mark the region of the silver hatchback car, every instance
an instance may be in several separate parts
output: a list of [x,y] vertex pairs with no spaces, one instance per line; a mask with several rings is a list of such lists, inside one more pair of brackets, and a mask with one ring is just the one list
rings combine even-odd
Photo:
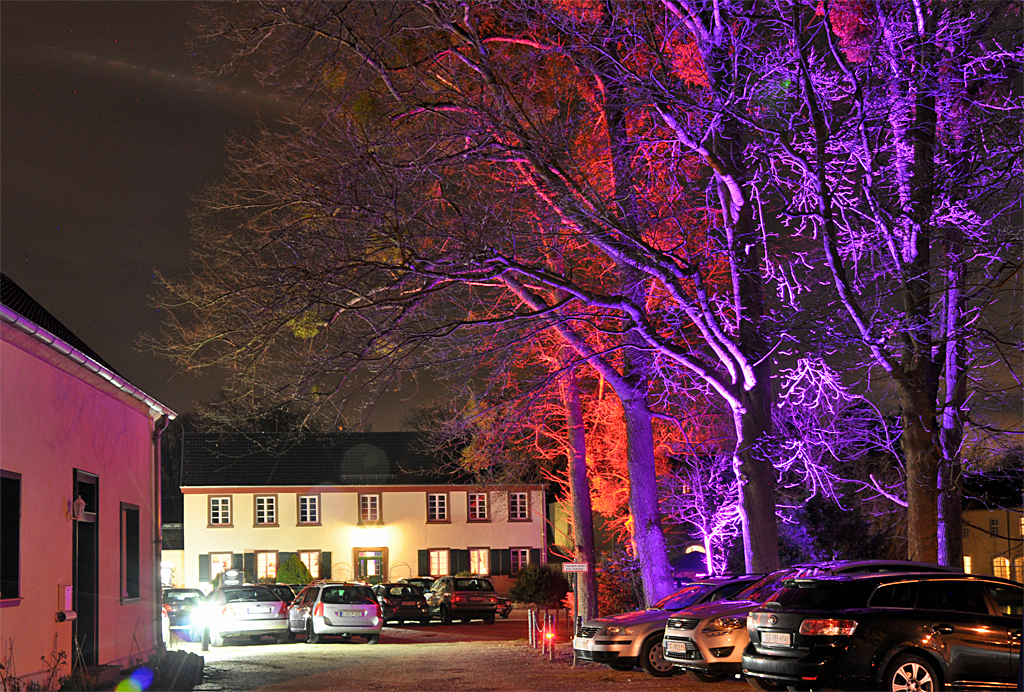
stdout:
[[673,612],[690,605],[728,598],[760,578],[760,574],[740,577],[706,578],[685,585],[646,610],[618,614],[589,620],[581,626],[573,641],[577,660],[600,662],[615,670],[629,670],[638,665],[651,676],[660,677],[673,674],[673,664],[665,660],[662,654],[662,639],[666,623]]
[[355,635],[364,637],[368,644],[377,644],[384,621],[381,607],[370,587],[364,584],[315,582],[302,590],[288,610],[288,627],[292,633],[305,633],[307,644],[318,644],[324,635],[340,635],[346,638]]
[[200,634],[204,651],[211,644],[215,647],[223,646],[227,637],[247,637],[256,643],[266,636],[272,636],[280,643],[288,641],[287,604],[271,589],[258,585],[242,585],[217,588],[208,595],[202,603],[192,610],[192,635]]

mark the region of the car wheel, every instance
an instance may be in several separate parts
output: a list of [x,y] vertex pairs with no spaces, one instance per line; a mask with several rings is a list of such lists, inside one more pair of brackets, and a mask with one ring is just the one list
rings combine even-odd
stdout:
[[440,611],[441,619],[441,625],[452,625],[452,617],[450,611],[448,607],[442,604]]
[[429,618],[419,619],[419,624],[422,626],[426,626],[430,624],[430,620]]
[[627,671],[631,670],[636,666],[633,664],[628,662],[618,661],[611,662],[605,663],[607,667],[613,670],[620,671]]
[[752,676],[747,676],[746,679],[749,685],[755,689],[765,692],[778,692],[787,690],[787,686],[771,682],[764,679]]
[[209,636],[210,645],[214,647],[223,647],[225,642],[223,636],[218,632],[214,630],[208,630]]
[[924,659],[914,655],[905,655],[897,658],[887,671],[885,689],[894,692],[935,692],[942,689],[942,683],[933,665]]
[[306,628],[306,640],[307,644],[316,644],[320,643],[321,635],[315,632],[312,619],[307,621]]
[[464,617],[459,621],[463,624],[468,624],[471,622],[471,618],[465,617]]
[[495,622],[495,614],[491,614],[486,616],[483,620],[484,624],[489,625],[493,625]]
[[695,670],[687,669],[686,674],[693,680],[703,683],[713,683],[722,681],[720,677]]
[[379,643],[380,638],[380,634],[375,634],[371,635],[366,635],[366,643],[370,645],[374,645]]
[[641,648],[639,663],[644,672],[653,677],[667,677],[674,674],[674,665],[663,657],[663,633],[659,632],[647,638]]

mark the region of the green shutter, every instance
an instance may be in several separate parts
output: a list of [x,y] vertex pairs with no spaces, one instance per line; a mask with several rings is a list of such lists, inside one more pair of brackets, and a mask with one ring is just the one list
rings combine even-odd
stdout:
[[320,579],[331,579],[332,575],[332,567],[331,552],[325,551],[321,551],[321,559],[320,570],[321,572]]
[[430,576],[430,561],[429,550],[418,550],[418,576]]
[[450,549],[450,570],[452,575],[468,571],[470,566],[468,549]]
[[540,549],[532,548],[529,552],[529,558],[530,564],[539,565],[541,564],[541,560]]
[[243,557],[243,569],[245,574],[244,578],[245,582],[256,582],[256,557],[255,553],[245,553]]
[[297,553],[295,553],[278,551],[278,558],[277,567],[278,573],[282,566],[289,559]]
[[491,549],[491,571],[492,575],[511,575],[511,561],[509,549]]
[[244,570],[244,560],[242,554],[232,554],[232,561],[231,568],[237,570]]
[[202,554],[198,556],[199,560],[199,582],[210,582],[210,556],[207,554]]

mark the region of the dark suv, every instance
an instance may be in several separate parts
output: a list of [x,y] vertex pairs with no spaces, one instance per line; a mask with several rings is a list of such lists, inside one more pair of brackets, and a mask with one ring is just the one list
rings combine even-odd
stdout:
[[921,573],[819,577],[788,580],[772,599],[752,611],[747,621],[750,643],[742,657],[742,667],[749,680],[778,686],[930,692],[945,687],[962,688],[1013,689],[1016,685],[1020,651],[1024,586],[1007,580],[963,574]]
[[497,596],[491,583],[488,579],[480,577],[459,577],[445,576],[435,581],[430,590],[424,594],[431,615],[439,617],[444,625],[450,625],[455,618],[465,623],[473,619],[483,619],[486,624],[494,624],[497,605]]

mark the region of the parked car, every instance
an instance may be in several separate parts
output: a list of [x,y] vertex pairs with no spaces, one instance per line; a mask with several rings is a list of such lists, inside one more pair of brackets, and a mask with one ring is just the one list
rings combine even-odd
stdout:
[[407,577],[398,579],[398,583],[406,583],[418,586],[424,594],[429,591],[436,580],[432,577]]
[[638,665],[651,676],[662,677],[675,673],[673,664],[665,660],[662,654],[662,641],[666,622],[674,612],[689,605],[728,598],[759,579],[761,575],[748,575],[739,577],[708,578],[686,584],[648,609],[592,619],[582,625],[574,638],[573,643],[577,660],[600,662],[615,670],[630,670]]
[[164,613],[168,621],[168,635],[172,631],[182,638],[190,639],[192,615],[192,611],[203,602],[205,595],[200,589],[173,588],[163,590],[162,599],[162,605]]
[[264,584],[269,588],[275,592],[285,604],[289,604],[295,599],[295,593],[289,585],[276,583],[274,584]]
[[309,585],[296,597],[288,611],[288,627],[292,633],[305,633],[307,644],[318,644],[324,635],[339,635],[346,638],[356,635],[364,637],[368,644],[378,643],[384,620],[381,606],[369,585],[350,583],[335,583],[319,581]]
[[383,583],[373,587],[373,591],[382,608],[384,623],[391,621],[402,622],[408,620],[416,621],[424,625],[429,624],[430,618],[425,599],[421,590],[417,585],[406,583]]
[[204,650],[208,645],[223,646],[227,638],[248,636],[252,641],[260,641],[265,635],[274,636],[280,643],[288,640],[287,604],[272,590],[262,585],[223,586],[215,589],[206,597],[201,606],[192,611],[193,637],[200,634]]
[[710,682],[741,674],[743,651],[749,642],[746,624],[747,614],[782,588],[785,579],[831,574],[927,571],[955,573],[955,569],[932,564],[906,561],[867,560],[863,561],[837,561],[799,565],[778,571],[764,577],[735,596],[735,600],[698,605],[673,614],[666,623],[664,641],[664,656],[666,660],[685,670],[690,677],[703,682]]
[[425,595],[430,614],[440,618],[443,625],[450,625],[455,618],[467,623],[474,619],[482,619],[488,625],[494,624],[496,615],[497,597],[492,584],[488,579],[481,577],[457,577],[448,576],[439,578]]
[[742,657],[742,669],[756,689],[766,685],[818,688],[931,691],[945,688],[1008,689],[1016,688],[1020,652],[1024,589],[1020,583],[978,575],[924,573],[819,577],[787,580],[772,600],[751,611],[747,623],[750,643]]
[[513,608],[511,599],[503,596],[497,596],[496,607],[496,614],[503,619],[508,619]]

